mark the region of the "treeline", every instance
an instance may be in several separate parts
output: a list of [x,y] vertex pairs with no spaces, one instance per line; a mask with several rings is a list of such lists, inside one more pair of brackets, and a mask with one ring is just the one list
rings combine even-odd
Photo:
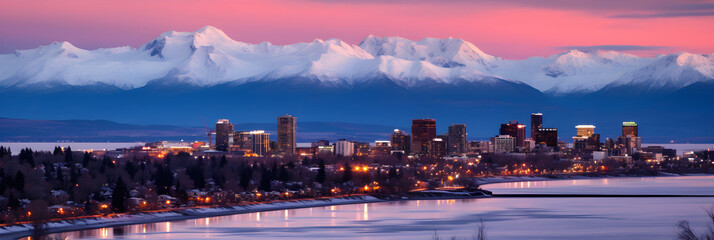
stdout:
[[[315,196],[335,194],[335,189],[341,194],[350,193],[354,187],[379,184],[381,192],[392,192],[405,191],[413,186],[414,172],[393,167],[386,171],[353,171],[353,166],[363,167],[372,164],[398,164],[398,159],[386,158],[379,161],[372,159],[341,158],[330,156],[323,158],[250,158],[196,157],[183,152],[160,159],[111,159],[107,157],[94,157],[90,152],[72,152],[71,148],[56,147],[52,152],[34,151],[28,148],[22,150],[14,157],[10,149],[0,146],[0,205],[5,223],[44,217],[49,213],[38,214],[49,206],[75,204],[82,207],[81,212],[72,212],[73,216],[101,213],[102,205],[106,203],[113,212],[129,211],[127,199],[133,196],[144,199],[150,203],[156,203],[160,195],[168,195],[176,198],[182,203],[188,202],[190,190],[217,193],[211,196],[221,196],[220,203],[233,203],[241,200],[235,198],[236,194],[245,192],[298,191],[310,191]],[[326,171],[326,164],[345,169],[341,171]],[[30,216],[27,212],[37,212]]]

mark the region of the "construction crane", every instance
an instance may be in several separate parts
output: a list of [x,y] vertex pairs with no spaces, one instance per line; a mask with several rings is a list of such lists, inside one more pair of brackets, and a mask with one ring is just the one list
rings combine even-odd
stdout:
[[208,137],[208,141],[207,144],[209,147],[209,148],[211,147],[212,135],[216,132],[208,127],[203,117],[201,117],[203,124],[206,130],[206,133]]

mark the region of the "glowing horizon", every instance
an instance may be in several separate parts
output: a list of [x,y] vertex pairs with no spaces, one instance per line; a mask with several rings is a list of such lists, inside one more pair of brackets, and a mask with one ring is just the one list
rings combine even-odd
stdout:
[[17,49],[30,49],[56,41],[67,41],[82,49],[90,49],[125,46],[137,47],[170,30],[190,32],[207,25],[216,26],[236,41],[255,43],[266,41],[276,44],[286,44],[323,39],[336,38],[355,45],[369,35],[402,37],[413,40],[419,40],[426,37],[443,38],[451,37],[463,39],[472,43],[488,54],[509,59],[520,59],[532,56],[546,56],[570,49],[596,49],[620,51],[642,56],[680,52],[707,54],[714,52],[714,31],[706,30],[714,24],[714,2],[697,0],[675,1],[653,0],[638,0],[625,2],[586,0],[558,0],[540,3],[522,0],[504,2],[492,0],[473,1],[453,0],[435,2],[423,0],[405,1],[401,0],[381,1],[268,0],[259,2],[218,0],[206,1],[170,0],[141,1],[137,0],[115,1],[72,0],[62,1],[39,0],[35,1],[8,0],[0,3],[0,52],[4,54]]

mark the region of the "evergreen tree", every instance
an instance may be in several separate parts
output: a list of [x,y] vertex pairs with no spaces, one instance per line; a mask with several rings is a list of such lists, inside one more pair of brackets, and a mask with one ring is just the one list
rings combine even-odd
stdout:
[[318,172],[317,176],[315,181],[320,183],[324,183],[326,179],[325,165],[323,160],[320,160]]
[[45,173],[45,177],[46,181],[48,181],[52,179],[52,175],[55,171],[54,164],[53,164],[49,162],[45,162],[43,165],[46,167],[44,169]]
[[126,200],[129,194],[128,195],[128,190],[123,181],[121,178],[119,178],[115,187],[112,194],[112,209],[114,212],[121,213],[126,211]]
[[264,169],[262,174],[259,188],[260,190],[268,192],[271,191],[271,186],[272,174],[266,169]]
[[219,167],[220,168],[222,169],[223,168],[227,165],[227,159],[225,155],[224,154],[221,158],[220,164]]
[[252,167],[243,165],[241,173],[239,185],[245,190],[249,187],[250,181],[252,178],[252,174],[253,172]]
[[64,152],[65,156],[65,162],[68,163],[72,163],[74,162],[71,148],[69,145],[65,150]]
[[56,146],[55,147],[53,153],[53,155],[59,155],[63,154],[63,152],[61,148],[62,147]]
[[84,167],[87,167],[89,163],[92,158],[91,154],[89,152],[85,152],[84,154],[82,163]]
[[132,161],[127,161],[124,167],[124,169],[132,179],[133,179],[137,172],[137,170]]
[[279,172],[279,177],[278,177],[280,181],[285,182],[291,181],[290,180],[290,178],[289,173],[286,166],[281,166]]
[[343,182],[347,182],[351,180],[352,176],[352,169],[349,163],[350,162],[346,162],[344,166],[343,177]]
[[14,186],[13,187],[17,190],[21,192],[24,192],[25,180],[24,174],[20,171],[18,171],[13,182]]
[[4,171],[1,167],[0,170],[0,196],[3,196],[8,186],[9,181],[8,180],[4,173]]
[[201,161],[198,162],[200,163],[196,165],[187,169],[186,172],[193,181],[195,187],[200,189],[205,188],[205,179],[204,170],[205,172],[204,166]]
[[165,167],[159,164],[155,164],[157,165],[157,173],[156,171],[155,176],[156,192],[159,194],[168,194],[173,185],[174,182],[173,173],[168,167]]
[[60,185],[64,186],[64,178],[62,168],[62,166],[58,166],[56,169],[57,171],[56,175],[58,182],[59,180]]

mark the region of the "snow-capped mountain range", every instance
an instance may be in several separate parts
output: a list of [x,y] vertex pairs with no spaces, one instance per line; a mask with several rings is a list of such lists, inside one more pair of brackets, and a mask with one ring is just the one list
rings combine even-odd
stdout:
[[233,40],[217,28],[208,26],[193,32],[166,32],[138,48],[124,47],[89,50],[80,49],[67,42],[58,42],[28,50],[18,50],[13,53],[0,55],[0,87],[24,87],[63,84],[77,86],[104,84],[124,89],[140,88],[156,80],[169,80],[199,86],[213,86],[224,83],[240,84],[257,81],[265,81],[298,77],[318,80],[323,83],[351,85],[370,80],[376,76],[385,77],[400,86],[409,87],[427,80],[442,83],[505,81],[515,83],[524,83],[543,92],[558,94],[593,92],[604,88],[631,85],[648,88],[681,88],[697,82],[714,82],[714,54],[705,55],[688,53],[679,53],[647,58],[611,51],[597,51],[587,52],[572,50],[547,57],[533,57],[522,60],[507,60],[486,54],[471,43],[455,38],[442,39],[428,38],[417,41],[396,37],[367,37],[358,45],[352,45],[337,39],[315,40],[311,42],[286,45],[273,45],[267,42],[251,44]]

